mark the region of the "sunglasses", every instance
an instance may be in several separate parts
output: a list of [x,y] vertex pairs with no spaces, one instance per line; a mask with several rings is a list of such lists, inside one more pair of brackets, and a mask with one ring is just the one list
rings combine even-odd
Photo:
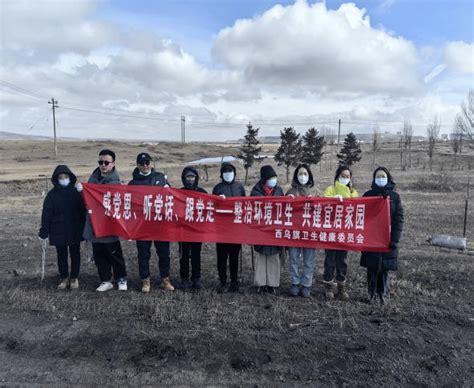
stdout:
[[107,166],[113,162],[106,161],[104,160],[100,160],[99,159],[98,164],[102,166],[103,165]]
[[143,166],[148,165],[146,166],[150,165],[150,161],[146,160],[145,161],[141,161],[140,160],[139,165]]

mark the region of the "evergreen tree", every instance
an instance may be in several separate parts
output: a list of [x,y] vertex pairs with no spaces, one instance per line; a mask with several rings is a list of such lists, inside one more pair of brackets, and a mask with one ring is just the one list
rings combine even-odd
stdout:
[[318,132],[315,128],[311,128],[303,135],[302,156],[301,161],[309,165],[317,165],[321,160],[324,153],[323,148],[326,144],[324,136],[319,136]]
[[301,150],[302,148],[301,143],[300,134],[297,134],[293,127],[289,127],[280,132],[281,143],[275,155],[275,161],[280,165],[284,164],[286,168],[286,172],[287,182],[289,181],[289,170],[290,166],[296,166],[301,156]]
[[360,153],[361,155],[361,151],[359,143],[354,133],[350,132],[344,140],[344,144],[341,150],[337,155],[338,160],[340,165],[346,165],[350,167],[357,162],[361,160]]
[[247,184],[248,174],[249,168],[253,165],[256,158],[258,156],[262,149],[260,141],[257,139],[259,128],[253,128],[250,122],[247,126],[247,133],[244,138],[245,139],[240,149],[240,153],[236,156],[243,161],[243,165],[245,170],[245,184]]

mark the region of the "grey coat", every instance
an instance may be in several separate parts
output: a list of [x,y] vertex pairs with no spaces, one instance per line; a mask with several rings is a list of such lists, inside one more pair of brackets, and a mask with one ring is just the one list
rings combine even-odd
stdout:
[[[102,184],[121,184],[120,178],[118,173],[115,167],[112,172],[101,179],[100,170],[98,167],[92,173],[87,183]],[[87,216],[83,234],[84,239],[87,241],[91,241],[94,243],[110,243],[115,242],[120,240],[117,236],[109,236],[100,238],[96,238],[94,235],[92,226],[89,214]]]

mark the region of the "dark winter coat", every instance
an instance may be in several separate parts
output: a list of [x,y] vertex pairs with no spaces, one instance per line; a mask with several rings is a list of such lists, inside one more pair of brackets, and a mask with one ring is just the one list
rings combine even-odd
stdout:
[[[84,226],[86,214],[86,209],[82,197],[77,191],[75,187],[77,178],[66,165],[58,165],[53,173],[51,180],[54,187],[48,193],[44,201],[39,236],[42,238],[49,238],[50,245],[61,246],[79,243],[82,239],[82,233]],[[61,186],[58,182],[58,174],[67,174],[70,178],[70,184],[66,187]]]
[[[254,245],[254,249],[259,253],[263,255],[269,256],[274,255],[280,253],[282,248],[277,246],[268,246]],[[263,188],[263,182],[259,181],[253,188],[250,195],[253,196],[267,196]],[[277,185],[272,191],[271,196],[284,196],[284,193],[281,187]]]
[[[195,191],[208,194],[207,193],[207,191],[199,186],[199,176],[197,170],[191,167],[185,167],[182,173],[181,178],[183,185],[182,189],[187,190]],[[196,176],[195,181],[193,186],[187,186],[185,178],[186,174],[190,171],[192,171],[195,175]]]
[[389,196],[390,200],[391,233],[390,246],[390,251],[386,253],[376,252],[362,252],[360,266],[376,270],[398,270],[398,244],[400,240],[404,219],[403,209],[400,197],[398,193],[394,191],[395,183],[390,179],[385,187],[378,187],[373,180],[372,185],[372,189],[363,194],[364,197],[377,196]]
[[150,174],[146,176],[140,174],[139,169],[135,168],[132,175],[133,179],[129,183],[129,185],[151,185],[164,186],[169,184],[164,174],[160,172],[156,171],[152,168]]
[[[232,164],[228,163],[223,163],[221,169],[220,176],[223,182],[218,183],[213,189],[212,194],[217,195],[224,195],[227,197],[233,197],[244,196],[246,195],[245,190],[243,186],[240,182],[235,182],[236,173],[236,169]],[[234,180],[230,183],[223,181],[223,169],[230,166],[234,172]]]
[[[121,184],[120,176],[115,168],[108,174],[104,177],[101,176],[100,169],[96,168],[92,173],[87,183],[100,184]],[[85,240],[89,240],[95,243],[109,243],[119,241],[119,238],[116,236],[109,236],[100,238],[96,238],[94,235],[92,226],[89,215],[87,215],[86,222],[83,235]]]

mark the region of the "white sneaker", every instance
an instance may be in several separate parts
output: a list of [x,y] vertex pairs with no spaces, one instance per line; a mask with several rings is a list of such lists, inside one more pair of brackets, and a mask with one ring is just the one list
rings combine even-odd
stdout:
[[118,282],[118,290],[121,291],[127,291],[128,287],[127,286],[127,280],[125,279],[120,279]]
[[101,292],[109,291],[109,290],[113,289],[113,284],[110,282],[102,282],[96,290],[96,291]]

